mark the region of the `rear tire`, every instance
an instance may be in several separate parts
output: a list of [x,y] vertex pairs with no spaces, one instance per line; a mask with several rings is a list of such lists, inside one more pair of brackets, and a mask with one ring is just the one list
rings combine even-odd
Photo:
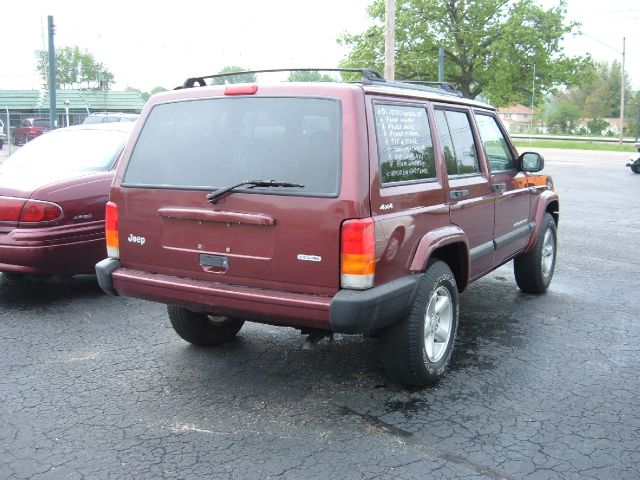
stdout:
[[452,354],[458,325],[458,293],[455,278],[447,264],[441,261],[434,261],[427,269],[421,280],[411,312],[406,318],[382,331],[383,353],[383,362],[388,376],[393,380],[408,386],[424,387],[438,382],[443,376]]
[[198,312],[194,312],[183,307],[168,305],[167,308],[170,321],[176,333],[182,338],[190,343],[201,346],[215,346],[223,344],[233,340],[244,324],[244,320],[228,317],[216,316]]
[[555,268],[557,248],[557,238],[556,225],[554,219],[549,213],[545,213],[537,240],[532,250],[515,258],[513,263],[516,282],[519,288],[525,293],[540,294],[546,291],[552,279]]

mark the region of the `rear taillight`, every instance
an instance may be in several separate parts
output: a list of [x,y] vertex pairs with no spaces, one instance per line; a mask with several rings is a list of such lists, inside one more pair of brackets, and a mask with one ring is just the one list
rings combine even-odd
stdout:
[[0,221],[5,222],[19,222],[20,214],[25,203],[26,199],[15,198],[11,197],[0,197]]
[[48,202],[33,200],[28,200],[25,204],[22,210],[19,221],[21,222],[30,223],[51,222],[60,219],[63,213],[62,208],[57,204]]
[[119,248],[118,225],[118,216],[117,205],[111,201],[106,204],[105,223],[106,242],[107,250],[107,255],[112,258],[119,258]]
[[371,218],[346,220],[342,225],[341,234],[341,288],[356,289],[361,290],[373,287],[375,271],[375,233],[374,223]]
[[59,205],[49,202],[9,197],[0,197],[0,221],[5,222],[15,222],[35,224],[36,223],[48,223],[60,219],[63,213],[62,209]]

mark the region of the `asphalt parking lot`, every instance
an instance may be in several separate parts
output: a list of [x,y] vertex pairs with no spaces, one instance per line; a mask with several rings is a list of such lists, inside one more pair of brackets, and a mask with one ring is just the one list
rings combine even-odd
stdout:
[[554,175],[561,201],[557,271],[548,293],[539,297],[519,293],[509,264],[471,285],[461,297],[461,322],[451,370],[437,387],[410,391],[387,381],[381,365],[378,341],[357,336],[337,336],[310,351],[302,349],[304,338],[292,329],[249,324],[242,329],[237,341],[217,349],[203,349],[188,345],[172,332],[164,306],[130,298],[110,298],[101,293],[93,277],[12,279],[0,274],[0,479],[204,478],[253,479],[281,478],[364,479],[382,478],[547,479],[640,479],[640,329],[638,325],[640,262],[637,254],[640,237],[640,178],[623,165],[630,154],[548,150],[546,172]]

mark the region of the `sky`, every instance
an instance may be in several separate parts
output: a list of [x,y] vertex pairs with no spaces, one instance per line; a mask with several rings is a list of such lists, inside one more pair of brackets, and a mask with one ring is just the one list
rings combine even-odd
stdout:
[[[56,28],[55,47],[78,45],[91,53],[115,75],[114,90],[123,90],[128,86],[147,91],[159,86],[169,89],[181,84],[187,77],[213,74],[229,64],[258,69],[301,67],[336,67],[347,51],[335,41],[343,32],[356,33],[364,31],[371,22],[365,10],[371,0],[323,0],[319,2],[304,0],[207,0],[188,0],[184,2],[152,2],[113,0],[97,2],[70,0],[31,0],[27,2],[6,1],[1,9],[0,48],[0,89],[38,89],[41,81],[35,69],[37,51],[47,49],[47,15],[53,15]],[[634,89],[640,89],[640,4],[635,0],[568,0],[568,19],[581,22],[583,36],[566,38],[565,52],[572,55],[590,53],[595,59],[609,62],[622,59],[622,39],[626,36],[626,69]],[[544,7],[556,5],[556,0],[539,0]]]

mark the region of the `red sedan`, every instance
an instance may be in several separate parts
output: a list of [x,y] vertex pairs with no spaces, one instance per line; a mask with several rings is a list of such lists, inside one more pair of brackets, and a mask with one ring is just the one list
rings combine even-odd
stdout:
[[104,213],[115,166],[136,123],[111,123],[71,127],[49,132],[28,143],[0,165],[0,271],[12,273],[62,274],[93,273],[95,263],[105,257]]

